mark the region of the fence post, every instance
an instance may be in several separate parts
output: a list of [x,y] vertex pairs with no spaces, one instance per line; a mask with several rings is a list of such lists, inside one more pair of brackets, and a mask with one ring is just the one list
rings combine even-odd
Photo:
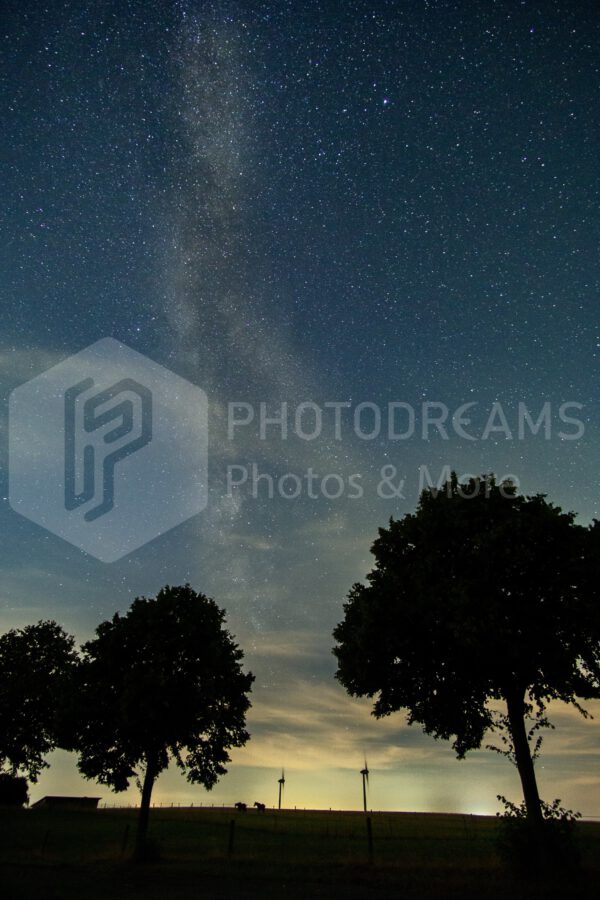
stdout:
[[374,858],[373,844],[372,823],[371,818],[369,815],[366,820],[368,841],[369,864],[373,864]]
[[123,857],[125,853],[126,848],[128,841],[130,827],[128,823],[125,827],[121,847],[121,857]]

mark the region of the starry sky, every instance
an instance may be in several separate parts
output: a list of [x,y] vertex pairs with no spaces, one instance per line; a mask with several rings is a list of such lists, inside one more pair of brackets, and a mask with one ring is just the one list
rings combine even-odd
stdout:
[[[401,715],[377,723],[369,714],[369,703],[350,699],[333,679],[332,629],[341,618],[344,595],[371,568],[370,545],[386,519],[415,509],[423,466],[436,480],[445,465],[463,472],[513,473],[525,494],[542,491],[585,523],[599,516],[598,379],[600,336],[598,256],[600,16],[594,2],[442,2],[200,2],[4,2],[0,26],[2,143],[0,380],[2,384],[1,630],[52,617],[83,642],[101,620],[166,584],[189,583],[219,601],[256,677],[248,747],[235,752],[230,772],[209,795],[168,772],[154,789],[156,802],[276,802],[277,779],[284,765],[287,805],[358,808],[362,801],[359,771],[368,754],[372,808],[494,812],[498,793],[520,800],[516,770],[494,754],[480,750],[459,764],[448,747],[406,727]],[[209,501],[206,510],[116,563],[104,564],[14,513],[7,501],[7,399],[12,389],[103,337],[114,337],[204,389],[209,399]],[[539,774],[542,796],[600,816],[600,726],[557,707]],[[233,463],[278,477],[312,471],[344,485],[342,496],[252,496],[247,484],[227,493],[226,470]],[[290,411],[288,439],[273,425],[262,440],[257,421],[228,435],[227,409],[234,402]],[[73,758],[59,751],[31,796],[93,789],[78,778]],[[471,440],[452,428],[422,430],[423,403],[444,404],[451,413],[468,402]],[[386,413],[391,402],[415,409],[416,433],[407,439],[390,439]],[[312,441],[296,433],[293,413],[304,402],[323,410],[323,431]],[[361,402],[382,409],[382,431],[370,439],[354,432],[352,415]],[[536,415],[550,404],[550,433],[517,435],[519,402]],[[385,465],[404,483],[400,496],[379,496],[377,489]],[[583,433],[576,439],[558,415],[562,403],[575,403]],[[328,403],[345,403],[339,436]],[[349,497],[349,478],[359,474],[364,496]],[[135,789],[115,801],[135,802]],[[363,432],[374,423],[364,411]]]

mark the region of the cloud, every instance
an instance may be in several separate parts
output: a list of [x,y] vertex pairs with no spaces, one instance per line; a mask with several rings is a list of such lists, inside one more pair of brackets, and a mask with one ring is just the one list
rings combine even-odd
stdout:
[[270,767],[283,765],[300,770],[332,767],[355,769],[367,753],[370,766],[389,770],[403,761],[433,759],[438,753],[434,742],[422,735],[420,728],[408,728],[402,714],[376,720],[370,713],[372,702],[367,699],[351,698],[333,678],[335,663],[330,651],[331,639],[325,640],[322,634],[298,633],[269,635],[246,653],[248,668],[257,674],[248,721],[252,739],[248,746],[234,754],[236,765]]
[[8,386],[13,387],[36,376],[65,359],[66,353],[39,346],[35,347],[29,346],[14,346],[8,349],[0,350],[0,382],[3,387]]

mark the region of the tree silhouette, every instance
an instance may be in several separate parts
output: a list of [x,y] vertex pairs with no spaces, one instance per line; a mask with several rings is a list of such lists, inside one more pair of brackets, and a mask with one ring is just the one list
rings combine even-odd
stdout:
[[55,621],[42,621],[19,630],[13,629],[0,636],[0,765],[14,775],[21,771],[32,781],[36,782],[41,770],[48,765],[43,757],[57,746],[57,717],[59,705],[64,694],[65,683],[78,658],[74,646],[74,638],[67,634]]
[[[541,495],[528,498],[518,495],[510,483],[498,485],[490,475],[460,485],[455,474],[443,488],[422,493],[416,513],[392,520],[371,548],[377,562],[365,585],[355,584],[349,594],[344,619],[334,630],[337,677],[351,695],[376,697],[372,713],[378,717],[406,708],[409,723],[420,723],[426,733],[452,741],[458,757],[480,746],[486,731],[506,725],[522,786],[528,820],[542,846],[543,818],[525,720],[526,713],[536,706],[542,714],[548,701],[559,700],[578,706],[577,698],[600,697],[600,633],[597,610],[598,528],[577,526],[573,513],[564,513]],[[504,700],[507,717],[496,719],[489,702]]]
[[97,637],[83,646],[84,658],[78,672],[70,715],[73,748],[79,753],[79,768],[84,777],[93,778],[117,791],[125,791],[134,777],[142,791],[135,854],[140,859],[144,854],[152,790],[156,780],[172,758],[189,780],[210,789],[227,770],[224,764],[229,761],[228,748],[242,746],[250,737],[244,726],[253,676],[241,671],[242,652],[223,625],[225,614],[214,601],[186,586],[162,588],[155,598],[137,598],[124,617],[118,613],[96,629]]
[[26,778],[21,776],[15,776],[3,771],[0,775],[0,806],[22,807],[29,803],[29,798],[27,782]]

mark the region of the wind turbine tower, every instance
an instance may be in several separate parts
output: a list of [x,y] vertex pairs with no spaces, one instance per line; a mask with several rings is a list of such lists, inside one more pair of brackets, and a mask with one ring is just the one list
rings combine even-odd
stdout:
[[367,789],[369,777],[369,771],[366,758],[365,756],[364,768],[363,768],[360,773],[362,777],[363,801],[364,812],[367,813]]
[[278,809],[281,810],[281,807],[283,790],[285,783],[285,779],[284,770],[282,767],[282,773],[280,779],[278,779],[279,790],[278,803]]

